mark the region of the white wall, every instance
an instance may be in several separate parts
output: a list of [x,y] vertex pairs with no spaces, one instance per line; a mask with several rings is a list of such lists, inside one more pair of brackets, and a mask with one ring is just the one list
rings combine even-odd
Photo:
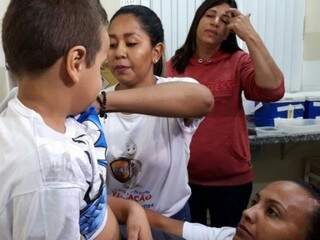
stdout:
[[306,15],[305,22],[304,45],[304,53],[303,76],[303,85],[302,83],[303,90],[312,91],[316,90],[320,90],[320,45],[320,26],[319,22],[320,2],[319,0],[306,0]]
[[[1,27],[0,28],[0,102],[6,95],[9,89],[9,84],[7,80],[7,76],[5,68],[5,64],[4,55],[2,47],[2,46]],[[2,27],[2,22],[3,16],[7,7],[9,0],[1,0],[0,3],[0,27],[1,25]]]
[[120,8],[120,2],[122,1],[118,0],[101,0],[101,2],[107,12],[109,20],[110,20],[110,19],[115,12]]
[[[6,10],[7,6],[9,2],[9,0],[1,0],[0,3],[0,27],[1,25],[2,27],[2,22],[3,16]],[[2,48],[2,42],[1,31],[0,33],[0,45],[1,43],[0,52],[0,66],[5,66],[4,56]],[[0,80],[1,82],[1,77]],[[1,30],[1,27],[0,28]]]

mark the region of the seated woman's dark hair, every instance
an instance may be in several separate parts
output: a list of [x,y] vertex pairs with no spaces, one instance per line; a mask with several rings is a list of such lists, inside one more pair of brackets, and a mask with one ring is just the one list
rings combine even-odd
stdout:
[[320,191],[319,187],[316,187],[315,185],[301,181],[295,181],[295,183],[304,189],[310,196],[311,197],[316,200],[317,204],[311,216],[310,223],[308,231],[308,235],[306,239],[307,240],[320,240]]

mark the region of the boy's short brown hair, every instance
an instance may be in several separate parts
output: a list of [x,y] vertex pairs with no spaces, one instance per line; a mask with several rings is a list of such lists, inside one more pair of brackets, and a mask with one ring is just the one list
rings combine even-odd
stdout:
[[93,64],[95,57],[101,46],[101,28],[107,24],[107,15],[99,0],[11,0],[3,20],[2,33],[3,47],[8,68],[14,73],[19,75],[26,72],[33,73],[38,73],[50,67],[60,58],[66,55],[71,48],[77,45],[85,46],[87,53],[86,61],[89,66]]

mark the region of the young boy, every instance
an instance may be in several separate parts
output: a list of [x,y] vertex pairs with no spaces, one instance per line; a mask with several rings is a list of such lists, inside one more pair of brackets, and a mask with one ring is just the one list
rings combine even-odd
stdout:
[[[98,0],[67,0],[63,1],[53,0],[26,0],[22,1],[12,0],[3,19],[3,45],[8,68],[19,81],[18,94],[10,100],[0,116],[0,179],[1,183],[0,194],[0,239],[78,239],[82,238],[87,239],[99,238],[108,239],[117,239],[119,235],[118,225],[112,212],[107,206],[106,201],[105,170],[98,165],[93,139],[95,131],[88,132],[86,128],[68,116],[77,114],[85,110],[95,99],[101,87],[100,65],[105,61],[109,45],[109,38],[106,30],[107,16]],[[116,217],[127,224],[133,234],[142,239],[150,239],[150,229],[142,208],[134,202],[123,201],[114,206]],[[111,205],[113,199],[109,199]]]

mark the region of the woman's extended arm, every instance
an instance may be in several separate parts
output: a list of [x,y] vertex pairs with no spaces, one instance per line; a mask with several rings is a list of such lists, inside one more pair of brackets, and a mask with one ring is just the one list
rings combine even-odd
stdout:
[[183,226],[184,222],[170,218],[164,216],[151,210],[147,209],[145,209],[149,222],[152,228],[153,228],[181,237],[183,234]]
[[111,112],[118,111],[116,112],[138,113],[158,116],[169,117],[191,118],[204,116],[210,111],[213,106],[213,96],[208,88],[200,84],[194,83],[178,82],[163,83],[152,86],[125,90],[113,91],[106,93],[106,101],[100,100],[106,103],[105,110]]

